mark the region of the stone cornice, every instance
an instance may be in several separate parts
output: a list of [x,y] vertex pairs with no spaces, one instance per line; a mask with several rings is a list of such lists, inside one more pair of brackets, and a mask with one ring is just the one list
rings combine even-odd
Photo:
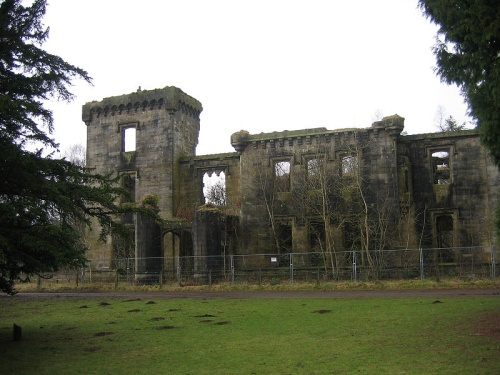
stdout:
[[82,120],[87,126],[95,118],[113,116],[118,116],[141,111],[158,110],[164,110],[171,114],[179,111],[195,118],[199,118],[200,113],[203,109],[201,103],[178,88],[172,86],[168,86],[162,89],[148,90],[139,90],[136,92],[119,96],[105,98],[99,102],[95,101],[87,103],[82,106]]
[[406,135],[401,137],[402,140],[407,141],[414,141],[435,139],[456,138],[463,137],[480,136],[480,131],[477,129],[469,129],[467,130],[463,130],[443,132],[439,131],[440,132],[418,134]]
[[376,138],[382,130],[388,132],[391,138],[397,139],[404,128],[404,118],[398,115],[384,117],[381,121],[375,122],[371,127],[363,128],[348,128],[329,130],[323,127],[290,131],[254,134],[250,134],[244,130],[234,133],[231,137],[231,143],[237,152],[242,152],[248,144],[253,144],[255,149],[256,147],[264,148],[267,143],[271,144],[272,149],[277,145],[282,147],[286,144],[292,146],[295,141],[298,145],[309,144],[320,138],[324,138],[327,143],[334,139],[351,134],[373,133]]

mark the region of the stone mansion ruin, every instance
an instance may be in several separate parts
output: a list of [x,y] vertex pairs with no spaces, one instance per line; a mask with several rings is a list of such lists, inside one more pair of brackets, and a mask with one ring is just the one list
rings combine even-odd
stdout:
[[[194,256],[190,267],[201,272],[218,266],[210,264],[210,256],[226,255],[263,254],[279,259],[283,254],[317,254],[297,261],[297,266],[311,267],[325,265],[334,271],[350,261],[350,250],[359,252],[358,264],[367,267],[376,265],[376,251],[391,249],[434,248],[430,256],[435,262],[452,263],[464,255],[457,248],[482,246],[484,259],[489,260],[495,250],[494,212],[498,203],[499,173],[479,139],[477,130],[411,135],[404,135],[404,118],[397,115],[386,117],[368,127],[331,130],[319,128],[256,134],[240,131],[233,134],[230,141],[236,152],[210,155],[196,155],[202,107],[200,102],[174,87],[160,89],[141,91],[87,103],[82,107],[82,118],[87,127],[87,165],[99,173],[118,172],[123,187],[130,192],[130,197],[123,197],[121,203],[140,203],[144,197],[157,197],[161,224],[141,215],[120,218],[133,229],[135,238],[133,246],[114,238],[104,243],[97,241],[98,230],[89,231],[87,258],[100,260],[98,267],[115,269],[114,260],[125,257],[135,259],[134,271],[139,279],[144,275],[174,275],[179,257]],[[207,174],[225,175],[225,206],[206,205],[203,189],[203,177]],[[398,266],[405,262],[418,261],[418,256],[409,251],[407,257],[390,257],[383,261]],[[254,259],[253,267],[270,260],[264,257]]]

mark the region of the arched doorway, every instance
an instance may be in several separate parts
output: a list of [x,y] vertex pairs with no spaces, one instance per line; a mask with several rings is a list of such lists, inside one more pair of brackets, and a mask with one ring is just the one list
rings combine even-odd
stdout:
[[193,272],[194,265],[193,242],[191,231],[186,229],[178,229],[166,228],[163,233],[162,239],[163,259],[163,276],[164,280],[178,280],[182,279],[184,274]]

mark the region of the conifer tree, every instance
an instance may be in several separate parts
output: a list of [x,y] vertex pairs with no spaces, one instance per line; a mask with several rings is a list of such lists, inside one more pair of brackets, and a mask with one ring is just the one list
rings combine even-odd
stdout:
[[0,290],[13,295],[16,282],[34,275],[44,275],[64,267],[77,267],[84,263],[85,247],[80,238],[81,233],[74,224],[79,221],[88,224],[93,217],[102,225],[101,239],[105,239],[111,232],[117,233],[126,229],[111,219],[122,211],[115,203],[118,196],[123,193],[111,177],[94,174],[88,169],[65,160],[53,157],[58,145],[51,135],[53,128],[52,112],[44,106],[44,101],[56,99],[68,101],[74,98],[68,88],[74,78],[92,81],[85,71],[42,49],[42,45],[47,39],[49,30],[41,22],[46,10],[46,0],[35,0],[31,6],[23,6],[21,0],[2,0],[0,4],[0,240]]
[[439,27],[434,53],[436,57],[437,65],[436,71],[443,81],[449,84],[456,84],[461,90],[465,100],[468,105],[470,114],[477,122],[484,145],[488,148],[496,164],[500,167],[500,6],[498,0],[419,0],[419,5],[425,16]]

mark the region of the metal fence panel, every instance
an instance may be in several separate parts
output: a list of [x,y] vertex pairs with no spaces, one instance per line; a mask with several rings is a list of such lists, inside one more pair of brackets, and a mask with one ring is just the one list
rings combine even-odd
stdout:
[[74,282],[78,283],[91,282],[108,282],[138,284],[179,283],[183,285],[209,284],[222,281],[236,283],[279,283],[283,281],[292,282],[355,281],[364,281],[402,279],[435,279],[455,277],[466,279],[491,278],[495,281],[499,271],[495,247],[476,247],[437,249],[409,249],[362,251],[358,250],[332,253],[309,252],[305,253],[228,255],[199,257],[192,256],[178,257],[99,259],[92,259],[81,269],[63,270],[57,273],[49,282]]

